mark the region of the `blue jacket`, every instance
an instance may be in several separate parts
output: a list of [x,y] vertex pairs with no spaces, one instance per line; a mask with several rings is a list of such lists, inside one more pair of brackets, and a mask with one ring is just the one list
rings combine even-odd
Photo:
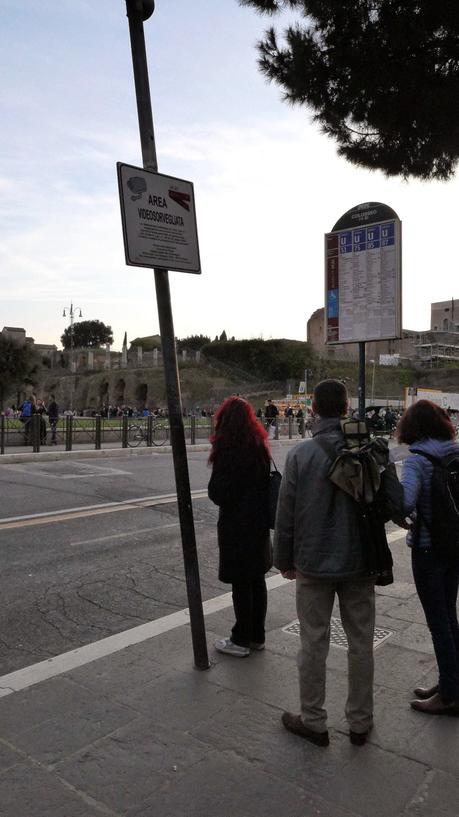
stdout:
[[[432,520],[431,493],[431,484],[433,465],[428,459],[412,452],[403,463],[401,482],[404,490],[404,510],[407,516],[411,514],[418,508],[429,526]],[[441,458],[453,453],[459,454],[459,444],[452,440],[441,440],[430,438],[424,438],[411,445],[410,450],[424,451],[429,454]],[[422,549],[431,548],[431,541],[429,532],[418,513],[419,529],[419,537],[415,543],[412,531],[407,534],[407,543],[410,547],[414,545]]]

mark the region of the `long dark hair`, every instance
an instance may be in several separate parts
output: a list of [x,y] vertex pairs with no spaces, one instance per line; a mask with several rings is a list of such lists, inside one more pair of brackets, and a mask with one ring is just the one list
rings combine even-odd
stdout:
[[419,400],[408,408],[401,418],[397,428],[397,438],[400,443],[405,443],[409,445],[421,439],[428,438],[432,438],[442,440],[455,440],[456,432],[448,414],[444,409],[428,400]]
[[219,408],[216,414],[215,432],[211,438],[212,447],[209,458],[209,465],[224,459],[240,467],[251,465],[263,470],[269,468],[270,452],[267,432],[257,418],[252,407],[246,400],[234,396],[226,399]]

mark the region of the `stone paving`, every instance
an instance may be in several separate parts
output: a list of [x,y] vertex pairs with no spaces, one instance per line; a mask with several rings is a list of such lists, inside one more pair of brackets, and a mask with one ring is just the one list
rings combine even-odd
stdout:
[[327,703],[331,741],[329,748],[318,748],[286,732],[279,723],[283,708],[298,711],[296,660],[299,637],[282,629],[296,619],[293,582],[269,592],[267,649],[242,660],[216,654],[212,646],[215,637],[228,634],[233,619],[230,607],[205,617],[212,668],[202,673],[193,669],[189,625],[185,625],[0,699],[0,817],[210,817],[435,817],[457,817],[459,810],[458,748],[459,719],[427,717],[408,708],[414,684],[435,681],[435,660],[412,582],[404,541],[393,544],[397,580],[393,586],[378,589],[377,625],[395,633],[376,649],[375,728],[364,748],[351,746],[343,713],[346,690],[346,651],[332,645],[329,656]]

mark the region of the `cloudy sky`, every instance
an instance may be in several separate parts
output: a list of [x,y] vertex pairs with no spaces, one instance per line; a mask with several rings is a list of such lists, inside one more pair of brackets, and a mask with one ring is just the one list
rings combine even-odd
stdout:
[[[456,254],[452,250],[457,228],[459,181],[425,183],[387,179],[381,174],[359,170],[337,158],[335,146],[312,125],[309,111],[286,106],[276,85],[268,85],[257,70],[255,44],[268,22],[232,0],[156,0],[156,12],[145,26],[160,172],[194,181],[201,255],[202,276],[170,272],[176,336],[204,333],[212,337],[226,329],[228,336],[305,338],[307,320],[313,310],[323,305],[323,236],[346,210],[364,201],[382,201],[396,210],[403,223],[403,324],[407,329],[429,328],[431,302],[459,296]],[[2,127],[0,137],[0,326],[22,326],[37,342],[57,344],[67,322],[61,311],[72,303],[82,309],[84,319],[98,319],[112,325],[118,349],[127,330],[129,340],[159,331],[152,273],[147,269],[125,267],[115,162],[141,165],[141,159],[127,21],[123,0],[0,0],[0,51]]]

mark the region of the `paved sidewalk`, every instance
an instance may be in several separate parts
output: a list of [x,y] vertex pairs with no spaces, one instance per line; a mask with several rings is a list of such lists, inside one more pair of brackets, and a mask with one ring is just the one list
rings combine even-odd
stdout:
[[242,660],[220,655],[211,647],[216,637],[228,634],[233,618],[229,607],[205,616],[212,669],[201,673],[193,669],[190,630],[186,624],[0,699],[0,816],[10,817],[250,817],[457,817],[459,809],[458,751],[459,719],[433,718],[411,711],[408,704],[414,684],[435,681],[435,665],[430,640],[412,582],[407,551],[402,540],[392,545],[396,561],[396,584],[378,590],[377,625],[394,633],[376,649],[376,684],[375,729],[365,747],[351,746],[343,713],[346,690],[346,651],[332,645],[329,657],[328,704],[331,745],[327,748],[318,748],[284,731],[279,721],[283,708],[299,711],[295,658],[299,637],[282,629],[295,619],[294,582],[270,590],[267,649]]

